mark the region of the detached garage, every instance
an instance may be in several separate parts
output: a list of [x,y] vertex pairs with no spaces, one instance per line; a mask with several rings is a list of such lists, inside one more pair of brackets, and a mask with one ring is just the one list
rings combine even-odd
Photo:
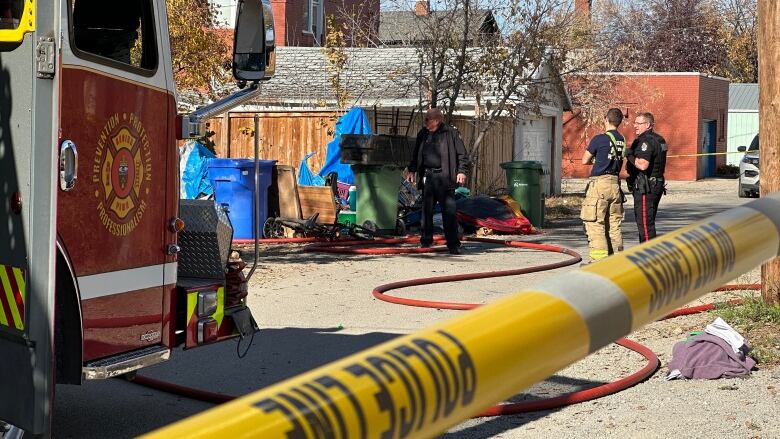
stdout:
[[753,138],[758,132],[759,126],[758,105],[759,91],[758,84],[752,83],[748,84],[730,84],[729,90],[728,130],[727,151],[727,164],[735,166],[738,166],[742,156],[738,151],[738,146],[749,146]]

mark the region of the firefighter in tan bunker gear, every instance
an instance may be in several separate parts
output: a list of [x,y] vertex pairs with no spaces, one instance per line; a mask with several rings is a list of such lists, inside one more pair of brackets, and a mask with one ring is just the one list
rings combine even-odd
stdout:
[[624,250],[621,228],[624,215],[623,203],[625,199],[620,187],[620,173],[625,153],[625,138],[617,131],[623,119],[622,111],[613,107],[607,113],[605,120],[606,132],[595,136],[591,141],[582,157],[582,164],[586,165],[593,164],[580,217],[583,222],[589,243],[589,263],[602,259],[615,252]]

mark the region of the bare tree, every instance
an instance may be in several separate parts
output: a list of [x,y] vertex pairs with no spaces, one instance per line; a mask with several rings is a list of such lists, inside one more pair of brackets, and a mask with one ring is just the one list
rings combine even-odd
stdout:
[[478,157],[481,145],[487,132],[502,119],[540,112],[540,107],[552,103],[556,98],[562,76],[578,71],[584,71],[589,60],[589,55],[571,56],[574,50],[583,49],[590,34],[574,13],[570,0],[501,1],[497,0],[443,0],[436,3],[436,10],[422,15],[418,12],[414,29],[409,30],[409,44],[417,49],[421,65],[418,80],[425,91],[420,102],[421,107],[441,107],[449,119],[455,114],[469,114],[474,128],[472,138],[466,139],[472,160]]
[[598,2],[601,16],[595,21],[608,24],[592,30],[598,35],[598,49],[602,52],[610,51],[623,60],[623,66],[617,66],[618,71],[693,71],[724,76],[736,82],[755,82],[757,78],[756,0],[652,0],[643,2],[618,0],[605,0]]
[[714,0],[716,9],[722,20],[722,33],[727,52],[728,62],[722,67],[722,74],[735,82],[758,82],[757,5],[756,0]]

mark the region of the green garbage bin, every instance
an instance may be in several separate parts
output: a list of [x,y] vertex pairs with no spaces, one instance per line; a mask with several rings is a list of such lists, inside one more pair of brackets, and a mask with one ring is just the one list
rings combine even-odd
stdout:
[[378,232],[393,233],[396,227],[398,200],[402,171],[400,167],[384,165],[360,165],[352,164],[352,168],[355,178],[355,185],[357,189],[357,201],[356,220],[358,225],[363,225],[367,220],[376,224]]
[[535,227],[542,227],[544,220],[544,199],[542,196],[540,182],[543,169],[541,163],[537,161],[513,161],[499,164],[506,171],[507,187],[509,194],[515,201],[519,203],[523,213]]

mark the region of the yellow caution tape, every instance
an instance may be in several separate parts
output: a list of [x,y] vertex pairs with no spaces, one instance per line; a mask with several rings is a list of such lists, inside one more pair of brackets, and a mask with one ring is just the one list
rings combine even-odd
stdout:
[[780,255],[780,192],[655,239],[575,271],[556,276],[509,297],[421,331],[385,343],[256,392],[144,436],[148,438],[272,438],[299,437],[360,438],[431,437],[538,382],[622,336],[662,316],[769,259]]
[[0,43],[19,43],[23,40],[25,32],[34,32],[36,15],[35,4],[32,0],[24,0],[24,7],[17,26],[13,29],[0,29]]
[[[735,152],[724,152],[706,153],[684,154],[667,155],[667,158],[689,157],[710,156],[724,155],[733,154],[745,154],[745,152],[741,152],[737,151]],[[754,152],[758,155],[758,150]],[[750,152],[753,153],[753,151]]]

